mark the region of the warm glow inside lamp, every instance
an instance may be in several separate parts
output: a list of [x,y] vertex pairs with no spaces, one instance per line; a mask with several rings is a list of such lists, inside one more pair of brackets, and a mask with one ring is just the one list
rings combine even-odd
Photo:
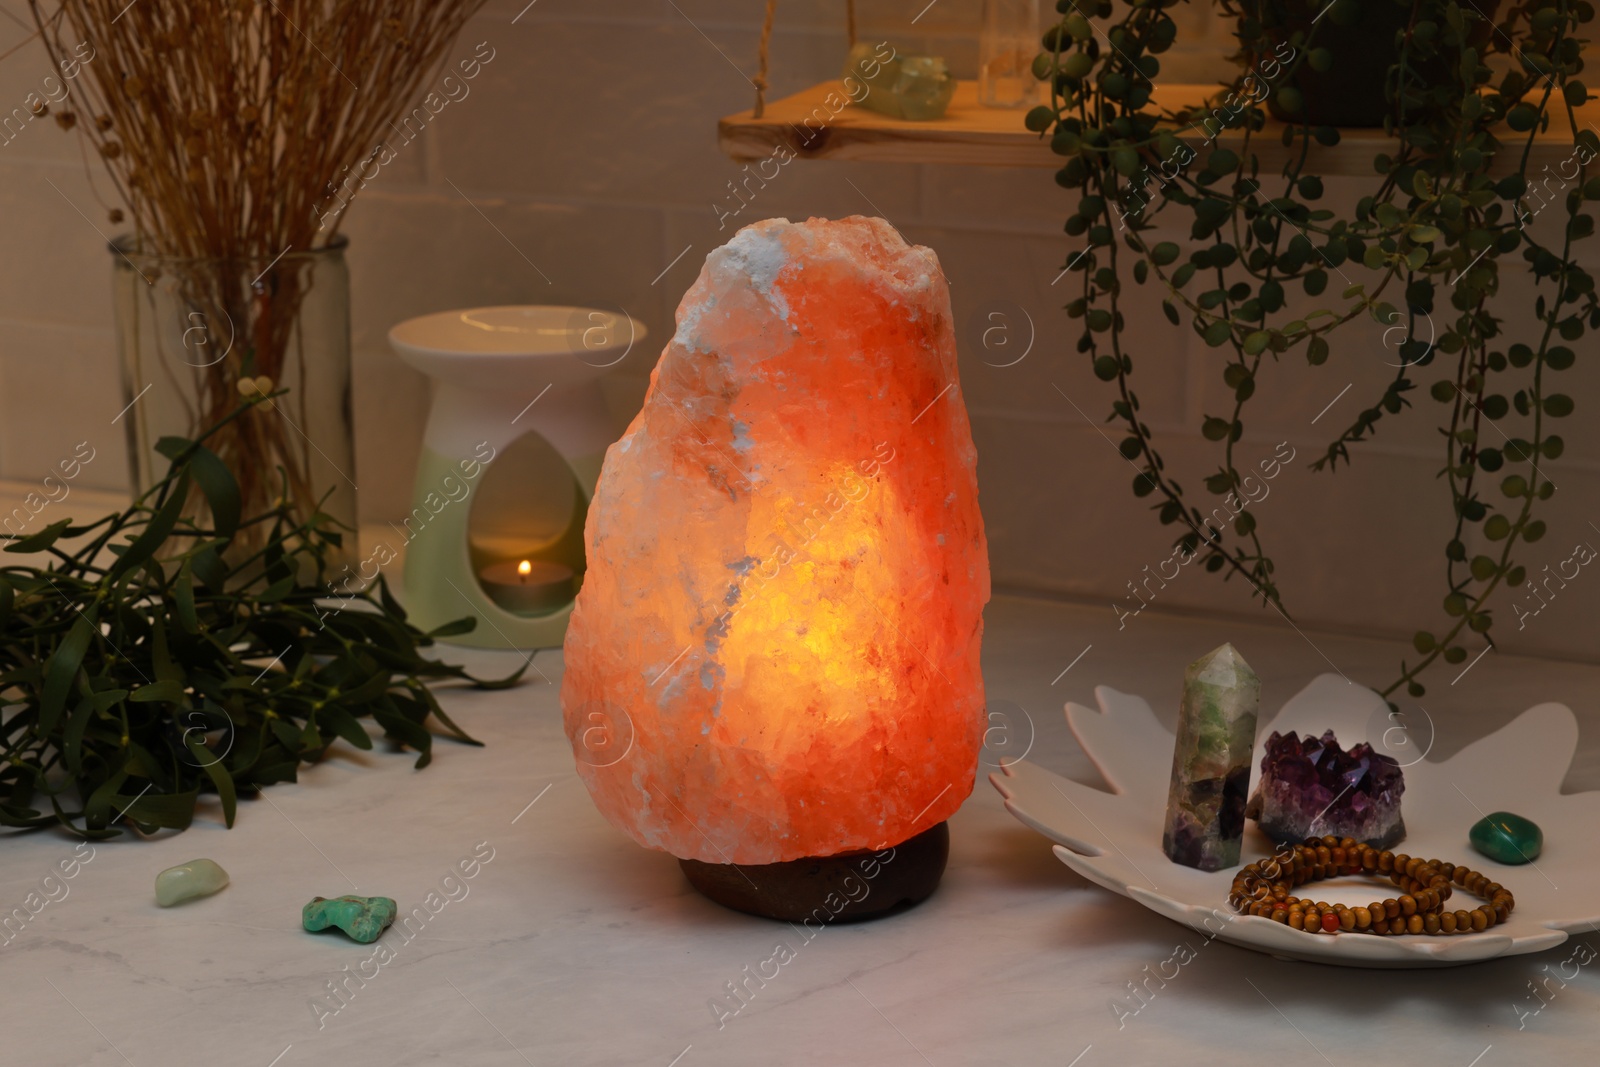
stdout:
[[970,792],[985,721],[979,654],[989,575],[969,424],[960,391],[947,285],[932,251],[908,244],[882,219],[757,222],[712,253],[677,311],[677,330],[654,370],[644,407],[606,457],[586,526],[588,571],[566,635],[562,705],[580,772],[602,814],[642,845],[678,856],[695,887],[732,908],[793,920],[868,917],[923,899],[937,886],[948,850],[945,822]]

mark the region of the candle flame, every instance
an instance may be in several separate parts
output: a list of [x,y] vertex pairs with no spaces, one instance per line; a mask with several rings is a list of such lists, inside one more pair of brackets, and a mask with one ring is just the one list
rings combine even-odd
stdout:
[[517,568],[518,574],[525,577],[531,573],[532,568],[529,560],[524,559],[519,563]]

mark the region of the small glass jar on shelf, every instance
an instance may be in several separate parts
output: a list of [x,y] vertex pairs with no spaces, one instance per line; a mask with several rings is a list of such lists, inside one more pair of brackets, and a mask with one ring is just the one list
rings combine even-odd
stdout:
[[1032,73],[1032,62],[1040,47],[1040,17],[1038,0],[984,0],[979,45],[979,103],[985,107],[1006,108],[1021,108],[1033,106],[1039,100],[1038,83]]

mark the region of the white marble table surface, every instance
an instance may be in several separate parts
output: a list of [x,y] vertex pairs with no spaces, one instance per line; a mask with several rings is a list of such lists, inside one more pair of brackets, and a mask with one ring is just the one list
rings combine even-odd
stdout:
[[[1478,1065],[1592,1063],[1600,1015],[1600,966],[1572,964],[1573,947],[1451,970],[1378,972],[1284,962],[1204,939],[1082,880],[1052,858],[1047,842],[1010,819],[984,775],[952,824],[952,861],[937,895],[915,910],[876,923],[826,928],[808,942],[791,927],[726,911],[691,892],[671,857],[639,849],[600,819],[576,775],[556,704],[561,654],[541,652],[532,683],[505,693],[450,692],[446,706],[487,748],[440,742],[433,767],[415,772],[407,755],[349,750],[241,805],[237,828],[225,831],[213,806],[185,834],[105,843],[0,952],[0,1063],[6,1067],[400,1065],[849,1065],[1301,1063]],[[1280,622],[1226,623],[1145,612],[1119,633],[1111,609],[1000,596],[989,608],[985,660],[990,697],[1025,710],[1038,730],[1030,759],[1087,782],[1095,775],[1067,731],[1059,708],[1066,699],[1089,703],[1095,683],[1149,695],[1170,722],[1182,665],[1227,638],[1259,669],[1270,709],[1330,665],[1367,682],[1388,679],[1398,653],[1395,642],[1295,631]],[[1438,726],[1435,755],[1447,755],[1538,701],[1562,700],[1579,712],[1584,734],[1566,789],[1600,787],[1600,667],[1489,655],[1454,687],[1446,670],[1426,703]],[[407,911],[438,893],[429,922],[356,980],[337,1014],[312,1006],[332,982],[359,971],[374,949],[298,930],[300,906],[313,895],[388,894]],[[45,832],[0,843],[0,908],[17,907],[74,848],[69,838]],[[154,906],[151,881],[159,869],[203,855],[221,862],[234,881],[222,894],[171,910]],[[721,1027],[708,1004],[783,943],[794,955]],[[1186,942],[1194,955],[1138,1009],[1130,991]],[[487,671],[517,662],[514,653],[457,653]],[[458,863],[478,856],[472,879],[440,884]]]

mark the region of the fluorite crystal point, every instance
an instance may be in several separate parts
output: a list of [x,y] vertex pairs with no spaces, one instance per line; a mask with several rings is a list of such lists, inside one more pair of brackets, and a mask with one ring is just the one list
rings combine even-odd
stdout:
[[678,309],[676,334],[658,361],[642,411],[607,455],[586,523],[587,570],[565,640],[562,706],[579,770],[602,814],[642,845],[706,863],[764,864],[896,845],[948,818],[970,792],[985,724],[979,649],[989,576],[970,429],[959,389],[948,288],[933,251],[907,244],[883,219],[753,223],[712,254]]
[[1167,856],[1175,862],[1208,871],[1235,866],[1239,861],[1260,694],[1259,678],[1232,646],[1226,643],[1188,666],[1178,724],[1163,844]]
[[1300,842],[1309,836],[1348,836],[1377,849],[1389,849],[1406,835],[1399,804],[1404,788],[1402,769],[1394,758],[1376,752],[1364,741],[1344,752],[1331,729],[1318,738],[1273,732],[1267,740],[1257,788],[1248,805],[1247,816],[1256,820],[1261,830],[1278,843]]

